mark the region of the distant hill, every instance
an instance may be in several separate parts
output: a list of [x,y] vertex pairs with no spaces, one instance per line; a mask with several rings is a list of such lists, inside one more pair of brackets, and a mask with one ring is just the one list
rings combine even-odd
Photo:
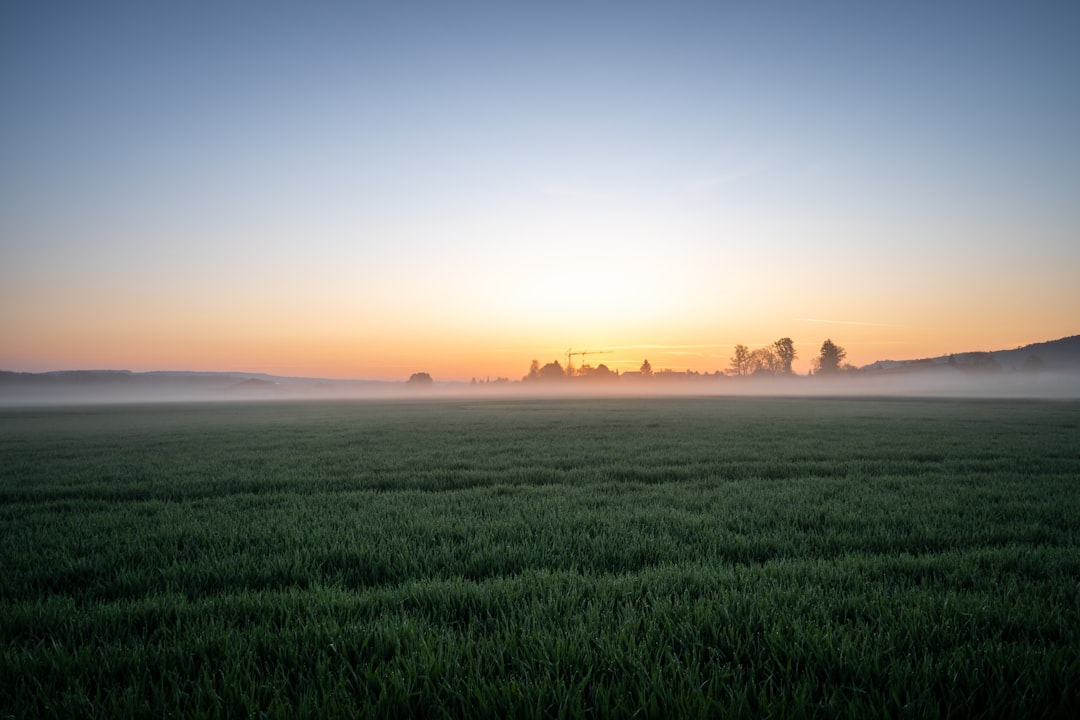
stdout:
[[1050,371],[1055,372],[1080,373],[1080,334],[1056,340],[1032,344],[1009,350],[985,351],[971,351],[914,360],[882,360],[863,366],[860,370],[872,374],[891,374],[899,372],[914,372],[926,370],[942,370],[953,369],[977,371],[1032,372]]

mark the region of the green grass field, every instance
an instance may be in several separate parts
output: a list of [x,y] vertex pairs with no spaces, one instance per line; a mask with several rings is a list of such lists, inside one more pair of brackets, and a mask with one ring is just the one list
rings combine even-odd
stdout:
[[711,398],[454,400],[0,409],[0,715],[15,717],[545,717],[1080,717],[1080,403],[1075,402]]

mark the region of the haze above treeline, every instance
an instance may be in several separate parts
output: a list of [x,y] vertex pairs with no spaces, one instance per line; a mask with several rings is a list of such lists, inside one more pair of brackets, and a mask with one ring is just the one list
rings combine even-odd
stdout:
[[[284,377],[259,373],[159,371],[81,370],[28,373],[0,371],[0,406],[83,403],[376,398],[408,398],[461,395],[474,397],[513,395],[620,394],[624,395],[675,394],[704,395],[879,395],[1080,398],[1080,335],[1009,350],[961,352],[939,357],[897,361],[883,360],[856,368],[844,362],[844,347],[827,339],[809,377],[789,371],[792,347],[788,338],[754,350],[738,345],[725,371],[701,372],[654,368],[646,357],[637,371],[617,373],[599,364],[565,365],[557,359],[545,363],[535,360],[520,379],[477,377],[468,382],[440,381],[421,369],[400,381],[354,380]],[[592,353],[570,351],[571,358]]]

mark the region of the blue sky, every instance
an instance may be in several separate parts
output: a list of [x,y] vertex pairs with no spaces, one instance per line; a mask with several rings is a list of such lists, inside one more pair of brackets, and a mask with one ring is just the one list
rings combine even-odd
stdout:
[[[496,373],[560,346],[714,344],[689,361],[701,370],[725,366],[726,347],[795,336],[807,359],[829,330],[860,360],[1007,346],[1075,333],[1080,297],[1072,279],[1080,267],[1080,10],[1075,4],[655,3],[521,4],[149,4],[7,3],[0,11],[0,87],[7,102],[0,118],[0,366],[27,370],[94,365],[236,369],[258,364],[283,370],[389,377],[427,360],[451,375]],[[801,317],[892,326],[891,332],[802,324]]]

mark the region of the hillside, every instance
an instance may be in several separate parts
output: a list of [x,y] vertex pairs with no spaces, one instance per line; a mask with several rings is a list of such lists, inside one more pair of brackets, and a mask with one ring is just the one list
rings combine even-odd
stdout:
[[969,351],[934,357],[908,360],[881,360],[864,366],[859,370],[871,374],[885,374],[953,369],[976,371],[1031,372],[1047,371],[1073,373],[1080,373],[1080,334],[1056,340],[1032,344],[1009,350],[983,351]]

